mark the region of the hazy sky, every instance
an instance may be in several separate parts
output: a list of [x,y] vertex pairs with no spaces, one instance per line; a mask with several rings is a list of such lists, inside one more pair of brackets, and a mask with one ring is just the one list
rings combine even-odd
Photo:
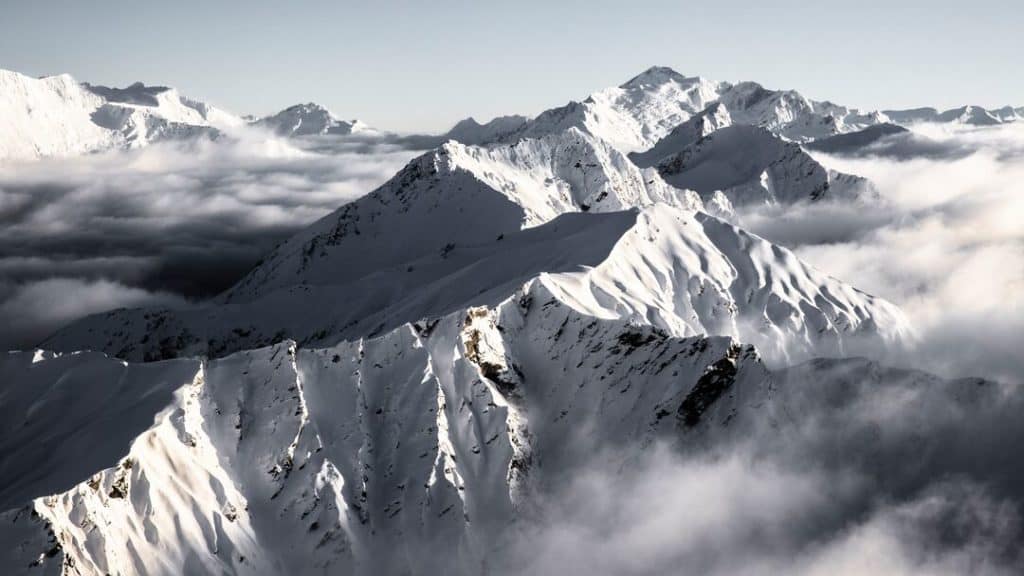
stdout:
[[116,0],[0,0],[0,66],[37,76],[65,72],[87,82],[121,85],[137,80],[166,84],[239,113],[267,113],[300,101],[317,101],[344,118],[358,117],[378,127],[395,130],[439,130],[470,114],[480,119],[507,113],[534,113],[624,81],[650,65],[668,65],[685,74],[725,80],[755,80],[774,88],[797,88],[809,96],[866,108],[1024,104],[1024,75],[1022,71],[1024,3],[1019,0],[862,0],[689,2],[679,1],[578,1],[458,2],[442,0],[355,2],[238,0],[161,2]]

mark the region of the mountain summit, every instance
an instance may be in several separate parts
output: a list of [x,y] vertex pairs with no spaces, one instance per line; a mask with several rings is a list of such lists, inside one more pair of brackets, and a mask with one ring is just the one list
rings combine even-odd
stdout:
[[262,118],[254,123],[258,126],[268,128],[278,135],[285,136],[339,135],[367,132],[372,131],[367,125],[357,120],[346,121],[337,119],[326,108],[314,103],[307,103],[294,105],[283,110],[274,115]]

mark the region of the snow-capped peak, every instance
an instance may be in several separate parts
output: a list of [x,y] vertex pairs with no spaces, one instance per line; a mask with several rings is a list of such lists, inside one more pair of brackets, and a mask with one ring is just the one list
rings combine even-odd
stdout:
[[241,119],[216,107],[181,95],[172,88],[148,86],[138,83],[122,89],[80,84],[67,74],[41,78],[32,78],[15,72],[0,70],[0,160],[30,160],[48,156],[68,156],[105,150],[113,148],[142,146],[156,140],[217,134],[219,130],[228,129],[241,124]]
[[[708,216],[694,214],[703,206],[696,194],[667,186],[655,171],[641,171],[613,147],[574,127],[562,132],[513,144],[478,147],[451,142],[418,158],[375,192],[339,209],[280,246],[236,286],[206,307],[181,311],[122,311],[83,320],[56,335],[46,345],[61,350],[78,349],[87,341],[103,340],[106,352],[137,359],[199,353],[218,355],[290,337],[305,344],[325,344],[375,333],[465,306],[491,303],[536,278],[574,308],[601,317],[635,319],[681,335],[706,333],[730,335],[759,344],[774,358],[802,357],[815,351],[844,349],[856,342],[897,342],[910,332],[901,316],[891,305],[855,291],[804,266],[792,254]],[[716,206],[728,204],[710,194]]]
[[700,77],[689,78],[669,67],[665,66],[652,66],[629,80],[621,84],[619,88],[628,89],[635,88],[644,89],[648,89],[670,83],[682,84],[691,83],[698,83],[702,81]]
[[271,116],[265,117],[256,121],[256,125],[269,129],[279,135],[286,136],[335,135],[345,135],[373,130],[364,123],[355,119],[347,121],[338,119],[326,108],[318,104],[310,102],[291,106]]

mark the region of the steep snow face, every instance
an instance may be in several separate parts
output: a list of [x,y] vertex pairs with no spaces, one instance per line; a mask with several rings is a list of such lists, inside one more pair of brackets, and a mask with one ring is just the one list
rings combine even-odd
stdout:
[[268,129],[281,136],[340,135],[359,133],[374,132],[367,125],[357,120],[346,121],[337,119],[326,108],[314,103],[292,105],[274,115],[259,119],[254,124]]
[[0,69],[0,160],[29,160],[50,156],[67,156],[99,151],[112,148],[141,146],[153,141],[170,138],[188,138],[200,136],[215,136],[219,131],[241,125],[240,119],[215,107],[184,97],[173,89],[135,84],[124,89],[80,85],[68,75],[37,79]]
[[[45,344],[60,351],[93,347],[126,359],[149,360],[192,354],[222,355],[291,338],[305,345],[322,345],[384,332],[396,326],[471,305],[492,304],[535,278],[595,269],[603,271],[571,291],[565,285],[559,294],[566,301],[588,303],[581,309],[609,318],[631,318],[649,322],[678,335],[722,334],[764,344],[772,361],[846,349],[850,340],[894,343],[908,333],[902,318],[887,304],[855,292],[801,266],[794,272],[791,255],[726,226],[709,239],[706,228],[715,219],[694,220],[693,211],[702,207],[698,196],[666,185],[655,173],[643,173],[617,150],[572,127],[562,133],[483,148],[450,143],[413,161],[382,188],[334,212],[280,246],[231,290],[209,304],[189,310],[121,310],[83,320],[59,332]],[[710,204],[721,214],[731,210],[728,195],[709,193]],[[641,274],[620,262],[633,260],[651,269]],[[636,236],[650,244],[634,253],[622,245],[637,246]],[[773,169],[782,183],[789,165]],[[818,293],[845,294],[837,302]],[[769,335],[785,333],[771,345]],[[749,275],[730,272],[755,268]],[[792,279],[780,284],[771,278]],[[714,260],[722,266],[706,268]]]
[[63,75],[37,79],[0,69],[0,159],[24,160],[47,156],[62,156],[94,151],[116,145],[119,136],[92,121],[91,115],[105,103],[103,99],[78,85],[69,75]]
[[737,125],[718,130],[691,145],[660,160],[657,165],[658,171],[668,183],[676,187],[695,190],[705,198],[720,190],[733,205],[761,203],[770,204],[789,204],[804,201],[878,199],[877,192],[866,179],[826,169],[805,152],[799,144],[785,141],[763,128]]
[[660,160],[697,142],[715,131],[733,124],[732,118],[727,108],[721,102],[716,102],[676,127],[652,147],[644,152],[636,152],[629,154],[629,158],[638,166],[645,168],[655,166]]
[[[0,516],[3,554],[39,563],[41,570],[63,565],[83,573],[230,573],[478,574],[499,549],[502,535],[536,492],[563,482],[592,459],[598,447],[616,446],[625,459],[660,437],[677,442],[699,432],[725,428],[735,416],[763,406],[770,393],[770,376],[751,349],[724,338],[673,338],[655,329],[588,317],[557,301],[538,283],[493,308],[466,308],[428,324],[406,325],[377,338],[343,343],[328,349],[305,350],[288,343],[209,361],[164,405],[144,408],[153,425],[136,436],[130,448],[88,477],[50,492],[50,487],[31,486],[36,499]],[[47,390],[61,371],[46,368],[55,359],[45,356],[35,369],[22,357],[4,366],[4,376],[32,390]],[[66,417],[62,406],[48,402],[31,416],[40,426],[53,425]],[[123,412],[115,395],[105,407],[113,417]],[[106,372],[97,374],[99,384],[109,383]]]

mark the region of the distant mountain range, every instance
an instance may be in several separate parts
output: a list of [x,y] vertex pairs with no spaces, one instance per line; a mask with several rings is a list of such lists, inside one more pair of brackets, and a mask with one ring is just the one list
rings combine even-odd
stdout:
[[216,138],[247,125],[267,129],[275,135],[289,137],[351,135],[384,138],[427,150],[449,140],[475,145],[539,136],[573,126],[603,140],[625,153],[646,151],[689,120],[688,130],[702,130],[697,121],[719,128],[723,123],[759,126],[784,139],[801,143],[888,122],[903,125],[925,122],[951,123],[982,126],[1016,121],[1024,118],[1024,108],[1003,107],[992,111],[973,105],[941,112],[932,108],[865,112],[826,102],[811,101],[796,91],[769,90],[754,82],[729,83],[685,76],[665,67],[653,67],[618,87],[598,91],[583,100],[543,112],[536,117],[502,116],[482,124],[469,117],[441,135],[397,135],[375,129],[358,120],[340,120],[318,103],[297,104],[270,116],[259,118],[237,116],[209,104],[182,95],[173,88],[135,84],[121,89],[76,82],[70,75],[35,78],[0,69],[0,160],[26,160],[55,156],[69,156],[119,148],[135,148],[159,141],[204,137]]

